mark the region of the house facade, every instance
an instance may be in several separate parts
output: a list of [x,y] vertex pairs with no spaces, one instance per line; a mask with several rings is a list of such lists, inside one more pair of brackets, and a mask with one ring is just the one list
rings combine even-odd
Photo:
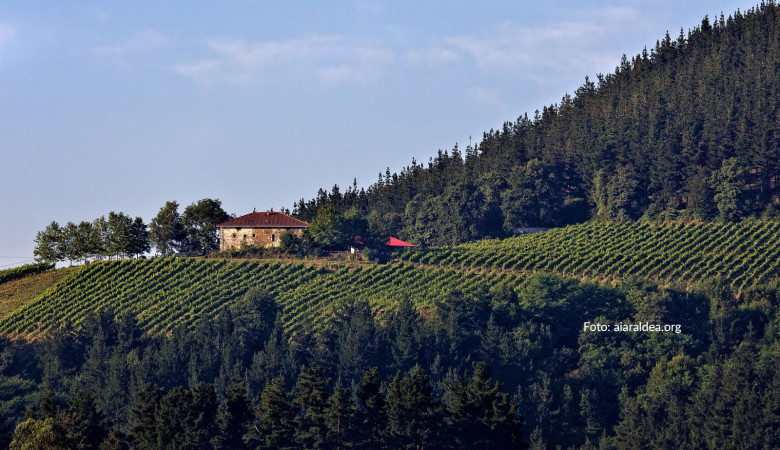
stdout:
[[287,232],[300,237],[305,229],[309,227],[308,223],[279,212],[255,212],[218,224],[217,227],[219,234],[220,251],[238,249],[242,247],[278,247],[280,243],[280,237]]

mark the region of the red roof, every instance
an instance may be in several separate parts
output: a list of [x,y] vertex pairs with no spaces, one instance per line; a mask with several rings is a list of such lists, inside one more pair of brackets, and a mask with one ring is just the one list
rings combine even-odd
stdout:
[[278,212],[255,212],[218,224],[217,227],[234,228],[240,228],[244,227],[253,228],[305,228],[309,226],[308,223],[294,218],[288,215]]
[[414,247],[414,245],[400,240],[396,238],[392,237],[390,237],[386,243],[385,245],[393,247]]

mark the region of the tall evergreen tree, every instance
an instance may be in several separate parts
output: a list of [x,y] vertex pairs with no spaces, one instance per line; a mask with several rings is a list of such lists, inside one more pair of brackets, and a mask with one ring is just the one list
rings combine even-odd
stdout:
[[327,406],[324,413],[325,417],[325,423],[327,427],[327,448],[342,449],[351,447],[355,437],[355,406],[347,389],[337,387],[329,398]]
[[220,408],[219,417],[219,438],[215,447],[218,449],[229,449],[240,450],[249,448],[247,442],[254,418],[251,407],[246,397],[247,394],[245,384],[239,379],[233,378],[228,386],[227,392],[225,394],[225,401],[224,406]]
[[302,369],[293,391],[294,398],[293,402],[297,407],[299,411],[295,422],[296,426],[295,439],[300,446],[311,449],[325,448],[327,440],[327,428],[325,412],[328,398],[325,388],[328,381],[325,377],[326,370],[317,366],[310,366]]
[[367,448],[380,448],[384,440],[384,433],[387,421],[386,412],[385,408],[386,404],[385,399],[381,392],[382,384],[377,367],[374,367],[365,372],[361,381],[357,387],[356,396],[359,401],[359,409],[357,413],[357,435],[354,441],[360,446]]
[[447,390],[451,398],[447,408],[456,446],[463,448],[505,449],[514,448],[527,448],[527,444],[522,441],[524,421],[517,413],[518,405],[505,393],[500,392],[498,383],[490,379],[491,372],[489,367],[482,363],[474,363],[471,377],[464,375],[451,384],[447,384]]
[[399,372],[387,387],[386,407],[388,422],[388,434],[390,442],[397,448],[419,449],[424,448],[432,448],[436,444],[446,440],[441,426],[443,417],[441,413],[441,407],[433,396],[433,389],[428,378],[418,365],[402,376]]
[[295,407],[288,396],[281,379],[275,377],[265,388],[261,394],[257,417],[259,434],[256,438],[258,442],[258,448],[267,449],[288,449],[299,448],[295,441],[296,429],[296,414]]

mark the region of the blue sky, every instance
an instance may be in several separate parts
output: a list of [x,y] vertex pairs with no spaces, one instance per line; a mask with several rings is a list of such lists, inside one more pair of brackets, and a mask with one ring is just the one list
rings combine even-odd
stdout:
[[550,2],[267,1],[115,2],[0,1],[0,267],[32,259],[34,233],[52,222],[92,220],[113,210],[150,220],[168,199],[185,206],[204,197],[219,198],[230,214],[290,206],[301,197],[312,198],[319,187],[349,186],[354,176],[365,187],[388,167],[395,172],[415,158],[422,163],[439,150],[478,141],[483,132],[555,102],[578,87],[587,76],[613,71],[623,53],[634,55],[669,31],[672,36],[697,25],[703,18],[750,8],[754,1],[550,1]]

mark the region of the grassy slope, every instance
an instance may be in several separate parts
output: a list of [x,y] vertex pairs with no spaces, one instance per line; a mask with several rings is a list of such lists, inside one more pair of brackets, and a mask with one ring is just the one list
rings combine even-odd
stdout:
[[77,268],[64,268],[56,270],[52,270],[43,273],[28,275],[20,279],[9,281],[4,283],[0,283],[0,320],[2,320],[14,311],[26,305],[42,295],[47,290],[74,273]]

